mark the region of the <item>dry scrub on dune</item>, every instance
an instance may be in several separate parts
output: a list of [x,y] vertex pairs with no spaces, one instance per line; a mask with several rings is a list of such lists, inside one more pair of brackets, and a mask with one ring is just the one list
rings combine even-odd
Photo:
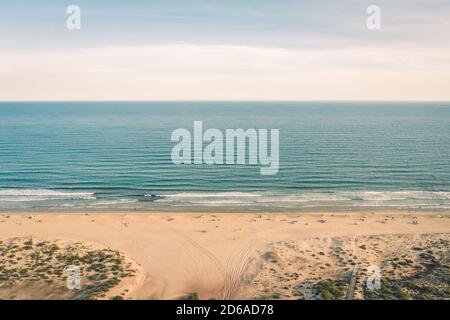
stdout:
[[[246,285],[243,294],[248,299],[345,299],[351,276],[357,270],[356,283],[353,298],[358,299],[450,299],[450,234],[422,234],[420,235],[384,235],[374,236],[322,238],[318,237],[297,241],[280,241],[270,244],[266,251],[260,252],[260,270],[252,281]],[[367,290],[368,266],[378,265],[381,270],[381,290]]]
[[[95,249],[86,244],[76,242],[58,241],[42,241],[30,238],[14,238],[0,241],[0,299],[106,299],[110,298],[119,299],[126,295],[126,291],[111,293],[119,288],[123,279],[135,277],[136,271],[132,263],[122,254],[116,251],[108,249]],[[81,276],[81,290],[67,289],[66,282],[68,275],[67,268],[72,265],[80,267]]]

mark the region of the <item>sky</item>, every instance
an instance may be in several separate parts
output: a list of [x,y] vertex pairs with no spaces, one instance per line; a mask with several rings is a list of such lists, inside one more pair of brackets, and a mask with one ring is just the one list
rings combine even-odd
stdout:
[[[59,0],[11,1],[0,0],[0,101],[71,100],[433,100],[450,101],[450,1],[446,0],[245,0],[222,0],[104,1]],[[69,15],[65,11],[70,4],[81,8],[81,30],[70,30],[65,26]],[[365,24],[369,15],[366,10],[371,4],[381,8],[381,30],[369,30]]]

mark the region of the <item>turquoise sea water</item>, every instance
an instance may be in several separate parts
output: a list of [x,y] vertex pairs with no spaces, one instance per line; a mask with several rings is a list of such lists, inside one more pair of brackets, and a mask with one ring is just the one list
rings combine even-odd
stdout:
[[[0,210],[149,210],[294,211],[327,209],[342,210],[355,210],[381,208],[450,210],[450,103],[398,103],[380,102],[375,103],[267,102],[149,102],[18,103],[0,103]],[[280,130],[280,171],[275,176],[261,176],[258,165],[173,165],[170,156],[174,143],[170,141],[172,130],[179,128],[192,129],[194,120],[201,120],[205,129],[263,128]]]

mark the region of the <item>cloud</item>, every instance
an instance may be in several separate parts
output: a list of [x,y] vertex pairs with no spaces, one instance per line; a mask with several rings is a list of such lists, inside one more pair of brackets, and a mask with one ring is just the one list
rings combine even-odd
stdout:
[[229,45],[172,44],[168,45],[155,45],[90,48],[86,49],[0,53],[0,100],[7,100],[306,100],[446,100],[450,100],[450,52],[449,48],[373,47],[356,47],[302,50]]

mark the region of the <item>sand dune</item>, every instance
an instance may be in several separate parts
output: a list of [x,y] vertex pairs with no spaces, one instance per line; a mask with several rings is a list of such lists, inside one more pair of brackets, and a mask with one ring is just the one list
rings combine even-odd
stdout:
[[[435,243],[441,243],[441,251],[449,251],[450,213],[387,212],[282,214],[268,213],[263,214],[213,213],[206,214],[190,213],[97,213],[17,213],[0,215],[0,240],[15,237],[33,237],[45,239],[60,239],[93,242],[103,247],[120,251],[137,262],[142,269],[143,276],[134,282],[125,297],[131,299],[167,299],[190,298],[194,292],[202,299],[269,298],[318,298],[306,289],[326,279],[341,279],[356,266],[364,268],[371,264],[380,264],[399,253],[413,257],[412,245],[421,243],[424,250]],[[358,289],[354,297],[361,298],[364,293]],[[362,285],[362,278],[358,280],[359,289]]]

